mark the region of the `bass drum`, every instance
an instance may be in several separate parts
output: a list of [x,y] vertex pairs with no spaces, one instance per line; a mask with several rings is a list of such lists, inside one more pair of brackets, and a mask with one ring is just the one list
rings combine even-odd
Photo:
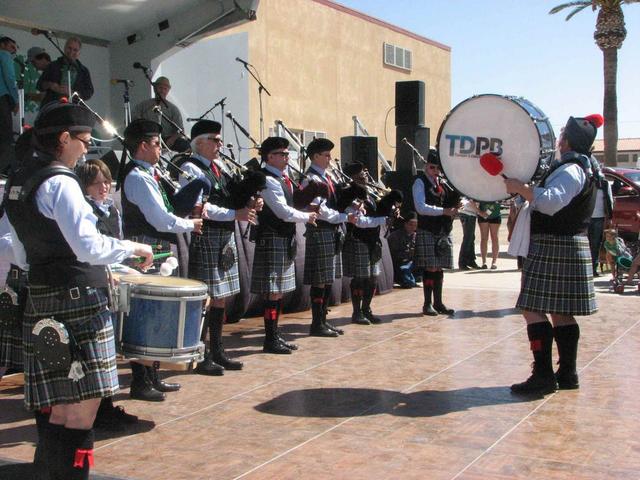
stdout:
[[491,94],[483,94],[466,99],[451,110],[440,127],[437,140],[437,147],[440,157],[444,174],[454,187],[467,197],[480,201],[499,201],[510,197],[505,188],[503,177],[495,172],[488,173],[481,165],[480,158],[483,154],[491,153],[499,157],[503,166],[502,174],[509,178],[516,178],[526,183],[537,178],[548,168],[555,155],[555,138],[551,124],[541,110],[524,98]]

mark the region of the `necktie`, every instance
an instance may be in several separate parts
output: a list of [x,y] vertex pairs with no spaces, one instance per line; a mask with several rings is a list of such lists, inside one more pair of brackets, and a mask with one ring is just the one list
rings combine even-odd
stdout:
[[293,192],[293,188],[291,179],[285,174],[284,173],[283,177],[285,184],[286,185],[289,192],[291,195]]
[[217,179],[221,178],[220,177],[220,172],[218,168],[212,160],[211,165],[211,169]]
[[335,191],[334,186],[331,179],[329,175],[326,175],[327,182],[330,194],[333,196],[335,196]]

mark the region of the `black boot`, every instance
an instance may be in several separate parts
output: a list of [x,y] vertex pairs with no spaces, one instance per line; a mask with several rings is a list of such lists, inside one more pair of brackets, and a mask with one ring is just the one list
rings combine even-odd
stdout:
[[327,321],[329,302],[332,289],[332,285],[325,285],[323,292],[323,322],[326,327],[331,330],[339,334],[340,335],[344,335],[344,330],[337,327]]
[[[211,351],[206,353],[204,360],[198,364],[194,370],[195,374],[210,376],[220,376],[224,375],[224,368],[211,359]],[[210,330],[209,312],[206,311],[202,313],[204,317],[203,328],[201,337],[201,341],[206,344],[207,339],[206,334],[209,329],[209,339],[213,338],[213,334]]]
[[158,371],[159,367],[155,365],[151,367],[147,367],[148,375],[151,380],[153,387],[157,390],[161,392],[173,392],[178,391],[182,386],[178,383],[172,383],[166,382],[159,378]]
[[511,391],[517,394],[538,395],[542,395],[555,392],[557,388],[556,378],[553,371],[552,358],[553,329],[549,321],[536,323],[527,325],[527,332],[534,358],[533,369],[532,375],[523,383],[515,384],[511,386]]
[[574,324],[556,327],[553,330],[559,356],[559,367],[555,374],[559,389],[579,389],[579,380],[576,365],[577,354],[580,331],[579,324]]
[[423,275],[423,286],[424,302],[422,310],[423,315],[432,316],[437,316],[438,312],[433,308],[432,301],[432,297],[434,282],[434,272],[424,270]]
[[132,372],[132,381],[130,391],[130,398],[139,400],[159,402],[165,400],[165,394],[155,389],[150,378],[148,376],[147,368],[143,365],[132,361],[130,364]]
[[266,353],[281,354],[291,354],[293,350],[284,345],[285,343],[278,334],[279,301],[266,301],[264,315],[265,336],[263,350]]
[[61,469],[64,473],[64,480],[88,480],[90,468],[94,465],[93,456],[94,434],[92,429],[88,430],[84,430],[64,428],[64,432],[62,436],[59,440],[62,444],[60,447],[60,455]]
[[351,292],[351,298],[353,311],[351,319],[351,322],[362,325],[369,325],[372,323],[367,319],[366,319],[362,313],[362,307],[361,309],[363,295],[362,280],[354,278],[350,282]]
[[222,332],[223,328],[225,311],[224,308],[211,308],[207,316],[209,325],[210,343],[210,356],[211,360],[222,367],[226,370],[241,370],[243,367],[243,363],[239,361],[233,360],[227,357],[222,342]]
[[365,279],[362,303],[362,315],[372,324],[377,324],[381,323],[381,319],[373,314],[370,306],[376,290],[376,277]]
[[433,272],[434,283],[433,286],[433,292],[434,302],[433,306],[436,311],[441,314],[452,315],[455,313],[454,309],[447,308],[442,301],[443,279],[445,273],[441,270],[437,272]]
[[310,291],[311,301],[312,321],[310,329],[310,335],[320,337],[337,337],[338,333],[328,328],[324,323],[324,288],[312,286]]

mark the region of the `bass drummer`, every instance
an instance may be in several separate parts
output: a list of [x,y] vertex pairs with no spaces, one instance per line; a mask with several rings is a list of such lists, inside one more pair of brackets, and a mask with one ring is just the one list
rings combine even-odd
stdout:
[[416,238],[415,257],[415,270],[424,270],[423,277],[424,304],[422,311],[423,315],[434,316],[439,314],[454,315],[454,310],[446,307],[442,300],[444,274],[443,269],[453,269],[453,244],[451,234],[453,222],[453,217],[457,216],[460,196],[446,181],[441,175],[439,153],[432,147],[427,156],[424,172],[420,172],[415,179],[412,189],[414,203],[418,216],[418,229]]

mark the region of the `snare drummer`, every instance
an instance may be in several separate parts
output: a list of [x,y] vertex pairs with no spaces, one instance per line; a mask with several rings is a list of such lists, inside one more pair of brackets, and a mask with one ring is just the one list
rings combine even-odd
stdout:
[[445,306],[442,300],[444,269],[453,269],[453,248],[451,234],[454,216],[458,213],[459,196],[440,175],[440,160],[437,150],[430,148],[424,170],[417,175],[412,188],[413,198],[416,211],[418,215],[418,232],[416,238],[415,261],[415,268],[423,271],[423,281],[424,303],[422,311],[423,315],[434,316],[441,314],[452,315],[455,311]]
[[261,160],[266,164],[262,170],[267,177],[267,188],[262,192],[264,207],[259,213],[250,292],[261,295],[264,299],[264,321],[265,329],[264,352],[278,354],[290,354],[298,347],[294,344],[288,343],[280,336],[278,325],[282,296],[296,288],[294,263],[296,250],[295,242],[296,230],[296,223],[315,223],[317,213],[300,211],[293,208],[293,183],[286,173],[289,156],[289,141],[281,137],[267,137],[260,147]]
[[[240,292],[237,249],[234,235],[236,220],[253,222],[257,216],[254,208],[231,209],[223,206],[231,204],[228,186],[232,180],[225,165],[221,162],[219,150],[223,142],[220,134],[222,125],[218,122],[209,120],[201,120],[194,124],[191,130],[191,149],[193,153],[181,166],[183,170],[199,178],[206,178],[212,186],[210,196],[204,205],[202,234],[191,239],[189,261],[189,277],[203,282],[207,284],[211,300],[207,307],[206,324],[203,333],[204,337],[208,326],[210,347],[205,360],[198,365],[194,372],[204,375],[222,375],[225,370],[241,370],[243,363],[227,357],[222,342],[222,331],[225,318],[225,303],[226,299]],[[226,253],[232,260],[223,259]]]
[[[72,170],[80,156],[86,152],[95,119],[92,113],[81,106],[59,102],[53,102],[42,109],[35,123],[33,138],[37,156],[25,159],[23,167],[10,177],[7,187],[8,194],[4,203],[12,228],[14,252],[21,265],[28,262],[30,284],[24,319],[25,404],[30,411],[52,406],[51,417],[41,433],[41,449],[52,478],[89,478],[89,468],[93,461],[93,422],[102,396],[114,396],[118,389],[113,332],[106,298],[97,288],[108,286],[105,265],[121,261],[132,255],[143,256],[145,266],[152,263],[152,251],[149,246],[127,241],[121,241],[99,234],[91,208],[84,199],[78,180]],[[69,332],[79,350],[65,350],[65,344],[58,343],[63,357],[58,356],[46,347],[52,343],[41,342],[32,331],[46,316],[58,322],[58,329]],[[58,369],[52,365],[70,353],[75,360],[71,368]],[[34,354],[36,346],[42,350],[37,360]],[[49,327],[40,333],[54,330]]]

